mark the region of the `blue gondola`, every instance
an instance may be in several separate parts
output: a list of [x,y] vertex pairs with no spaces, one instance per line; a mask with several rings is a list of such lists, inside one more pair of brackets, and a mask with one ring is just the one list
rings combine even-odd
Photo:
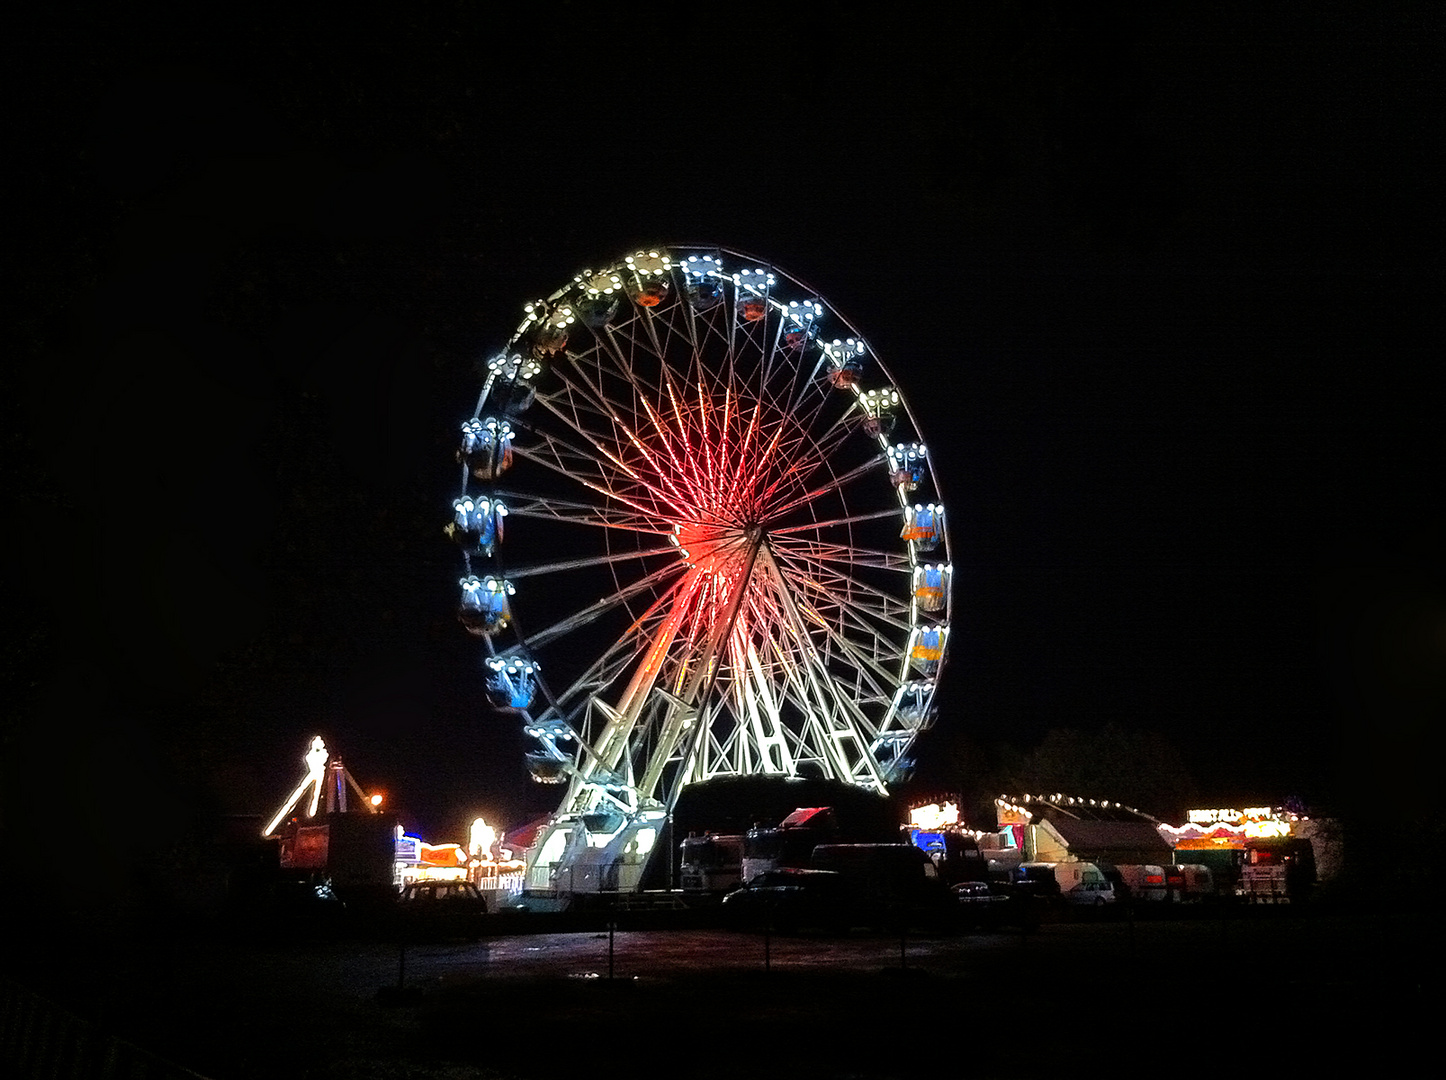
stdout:
[[457,455],[458,461],[465,464],[475,478],[489,480],[499,476],[511,466],[513,433],[509,422],[493,417],[483,419],[473,418],[462,425],[462,439]]
[[915,668],[925,675],[933,675],[938,669],[943,657],[947,636],[947,627],[928,626],[916,628],[911,636],[910,659]]
[[506,506],[499,500],[464,495],[453,500],[454,518],[444,531],[469,554],[491,555],[495,547],[502,539],[504,519],[508,512]]
[[916,504],[905,509],[905,523],[901,533],[901,538],[912,543],[921,551],[931,551],[941,543],[944,537],[944,509],[941,504]]
[[518,658],[489,657],[485,662],[488,669],[486,690],[489,701],[495,709],[522,711],[530,708],[535,697],[537,688],[537,667],[532,661]]
[[473,574],[459,580],[462,592],[457,616],[469,632],[481,636],[491,636],[505,628],[510,621],[511,615],[508,597],[515,594],[515,588],[510,582],[490,576],[480,580]]
[[821,304],[816,301],[790,301],[786,308],[783,335],[784,344],[791,348],[800,348],[808,344],[816,334],[818,323],[823,311]]

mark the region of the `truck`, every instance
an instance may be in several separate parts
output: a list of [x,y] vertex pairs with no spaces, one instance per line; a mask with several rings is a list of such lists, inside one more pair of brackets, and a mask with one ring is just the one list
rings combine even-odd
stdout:
[[837,840],[838,834],[837,819],[831,807],[796,808],[776,827],[754,826],[744,834],[742,848],[741,881],[746,884],[759,874],[769,870],[784,868],[809,868],[814,847]]
[[1239,898],[1249,903],[1298,903],[1305,900],[1316,880],[1313,846],[1307,839],[1288,838],[1255,843],[1247,848],[1237,891]]
[[971,834],[953,828],[925,829],[913,825],[903,828],[908,842],[922,851],[932,860],[944,882],[951,886],[965,882],[986,882],[989,874],[978,840]]
[[680,887],[684,893],[703,895],[722,894],[738,888],[743,882],[743,861],[744,839],[743,835],[722,835],[706,833],[701,836],[689,836],[680,843]]

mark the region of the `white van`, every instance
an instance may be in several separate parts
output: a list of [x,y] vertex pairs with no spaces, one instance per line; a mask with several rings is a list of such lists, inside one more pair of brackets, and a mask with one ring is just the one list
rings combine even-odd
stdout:
[[1180,900],[1189,903],[1199,903],[1215,898],[1215,889],[1212,872],[1209,867],[1199,864],[1183,864],[1174,868],[1179,871],[1183,882],[1181,890]]
[[1018,879],[1025,881],[1038,880],[1045,871],[1051,871],[1061,899],[1070,904],[1091,907],[1101,907],[1116,902],[1114,887],[1096,864],[1085,862],[1058,862],[1054,863],[1022,863],[1018,871]]
[[1165,902],[1168,898],[1168,891],[1166,871],[1163,866],[1147,864],[1123,864],[1116,867],[1130,892],[1131,899],[1137,902]]

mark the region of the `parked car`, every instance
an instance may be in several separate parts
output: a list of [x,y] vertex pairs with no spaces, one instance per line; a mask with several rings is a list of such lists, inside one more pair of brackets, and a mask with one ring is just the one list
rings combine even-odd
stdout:
[[1052,907],[1058,905],[1061,899],[1061,887],[1054,873],[1054,863],[1021,863],[1010,873],[1010,883],[1018,896],[1036,901],[1038,906]]
[[469,881],[440,881],[428,880],[406,884],[399,892],[395,909],[397,930],[406,939],[431,939],[461,937],[476,940],[484,932],[487,904],[477,887]]
[[1099,909],[1115,903],[1117,899],[1113,885],[1101,870],[1094,863],[1083,862],[1079,863],[1060,863],[1056,865],[1056,877],[1060,880],[1061,894],[1066,903],[1079,907]]
[[959,913],[961,924],[966,927],[991,927],[1008,921],[1008,913],[1011,907],[1011,898],[1007,887],[994,883],[979,881],[967,881],[952,885],[951,892],[960,907]]
[[791,932],[809,929],[841,932],[849,928],[851,907],[843,876],[837,872],[787,867],[761,872],[742,887],[726,894],[722,900],[724,916],[732,925]]

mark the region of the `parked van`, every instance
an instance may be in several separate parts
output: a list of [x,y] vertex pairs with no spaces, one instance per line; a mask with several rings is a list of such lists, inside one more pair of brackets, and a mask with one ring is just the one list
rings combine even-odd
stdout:
[[1129,899],[1139,903],[1163,903],[1167,898],[1166,870],[1163,866],[1147,864],[1118,864],[1117,869],[1129,891]]
[[1201,864],[1182,864],[1177,867],[1181,877],[1181,901],[1187,903],[1199,903],[1214,899],[1216,895],[1213,875],[1209,867]]

